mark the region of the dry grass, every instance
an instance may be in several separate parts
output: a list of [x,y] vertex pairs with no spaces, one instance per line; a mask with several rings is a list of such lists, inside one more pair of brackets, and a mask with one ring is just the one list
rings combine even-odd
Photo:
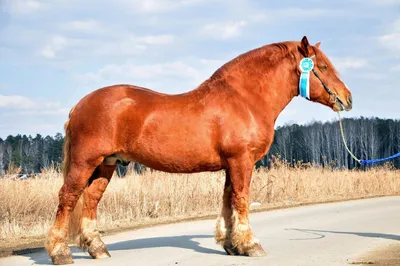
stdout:
[[[219,213],[221,202],[224,179],[224,172],[181,175],[147,171],[141,175],[131,173],[125,178],[113,178],[99,206],[98,226],[103,230],[142,224],[149,224],[161,221],[201,216]],[[279,161],[270,170],[264,169],[256,170],[253,175],[252,191],[251,200],[262,204],[256,208],[263,208],[294,205],[304,203],[320,202],[386,195],[394,195],[400,192],[400,171],[392,169],[388,166],[367,171],[356,171],[325,169],[308,165],[298,164],[294,169]],[[0,242],[14,242],[20,238],[42,237],[53,222],[58,200],[57,194],[62,184],[61,174],[55,169],[49,169],[37,178],[24,181],[9,179],[0,179]]]

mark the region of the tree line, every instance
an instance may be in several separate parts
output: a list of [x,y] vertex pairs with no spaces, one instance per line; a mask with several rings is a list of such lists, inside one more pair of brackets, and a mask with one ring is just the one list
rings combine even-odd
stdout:
[[[274,141],[268,154],[258,162],[257,166],[269,166],[272,156],[277,156],[286,161],[294,164],[300,161],[304,163],[312,163],[317,165],[351,169],[360,167],[357,162],[352,159],[345,149],[341,138],[340,129],[337,121],[331,122],[314,122],[304,125],[295,124],[278,127],[275,131]],[[63,144],[63,136],[60,132],[53,136],[42,136],[38,134],[34,137],[25,135],[9,136],[4,139],[0,138],[0,175],[4,174],[10,166],[20,167],[22,173],[38,173],[44,168],[54,165],[58,165],[62,162],[63,156],[62,148]],[[387,157],[400,151],[400,120],[361,117],[343,119],[343,124],[349,148],[361,159],[367,159]],[[400,169],[400,158],[392,161],[394,167]],[[143,166],[134,163],[133,167],[138,171],[142,170]],[[120,172],[124,172],[125,168],[119,167]]]
[[[298,125],[296,124],[279,127],[275,132],[274,142],[269,152],[257,165],[268,165],[270,160],[273,155],[278,155],[283,159],[292,164],[298,161],[324,166],[330,165],[334,167],[352,169],[361,167],[347,152],[343,143],[338,120],[324,123],[318,122],[313,122],[306,125]],[[400,152],[400,120],[360,117],[362,118],[353,118],[343,119],[343,126],[347,144],[350,150],[360,159],[371,159],[384,158]],[[391,161],[396,168],[400,170],[400,158]]]

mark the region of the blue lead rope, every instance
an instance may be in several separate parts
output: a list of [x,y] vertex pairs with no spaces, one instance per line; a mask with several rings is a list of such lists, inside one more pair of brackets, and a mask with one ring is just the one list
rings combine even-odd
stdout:
[[394,159],[398,157],[400,157],[400,152],[398,153],[393,155],[385,158],[380,159],[364,160],[360,160],[360,164],[362,165],[366,165],[376,163],[383,162]]
[[391,156],[385,158],[368,160],[361,160],[356,157],[351,151],[348,147],[346,141],[344,132],[342,122],[340,115],[340,114],[338,111],[339,122],[342,138],[344,144],[346,149],[353,159],[355,160],[362,165],[367,165],[382,162],[388,161],[394,159],[398,157],[400,157],[400,152]]

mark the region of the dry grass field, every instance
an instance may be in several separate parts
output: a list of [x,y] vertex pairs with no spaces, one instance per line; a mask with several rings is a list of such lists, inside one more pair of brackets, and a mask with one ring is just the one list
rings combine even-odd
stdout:
[[[148,171],[143,174],[130,173],[124,178],[114,177],[111,182],[99,206],[98,226],[102,230],[114,230],[120,228],[148,225],[157,223],[218,214],[220,209],[224,179],[224,172],[191,174],[169,174],[161,172]],[[271,169],[259,169],[254,171],[252,185],[252,202],[259,202],[251,209],[267,209],[313,203],[317,203],[368,197],[399,194],[400,188],[400,171],[392,169],[389,165],[366,171],[335,170],[331,168],[323,168],[300,163],[294,168],[278,160]],[[53,222],[58,201],[57,195],[62,183],[62,175],[53,168],[44,171],[40,177],[24,180],[14,180],[10,178],[0,178],[0,242],[9,246],[13,243],[17,243],[24,239],[42,239]]]

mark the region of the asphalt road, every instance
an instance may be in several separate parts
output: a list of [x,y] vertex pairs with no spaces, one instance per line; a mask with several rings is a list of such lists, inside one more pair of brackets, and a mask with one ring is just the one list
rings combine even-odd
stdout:
[[[290,266],[301,265],[307,266],[340,265],[348,265],[367,252],[400,240],[400,197],[379,198],[309,206],[251,214],[251,226],[267,252],[267,257],[255,258],[227,256],[220,247],[216,245],[213,238],[215,220],[208,220],[160,226],[121,233],[103,238],[107,245],[112,257],[107,259],[99,260],[92,260],[89,255],[72,248],[75,265],[181,265],[227,265],[231,266],[242,265],[286,265]],[[47,255],[42,251],[40,252],[0,259],[0,265],[46,265],[51,263]]]

